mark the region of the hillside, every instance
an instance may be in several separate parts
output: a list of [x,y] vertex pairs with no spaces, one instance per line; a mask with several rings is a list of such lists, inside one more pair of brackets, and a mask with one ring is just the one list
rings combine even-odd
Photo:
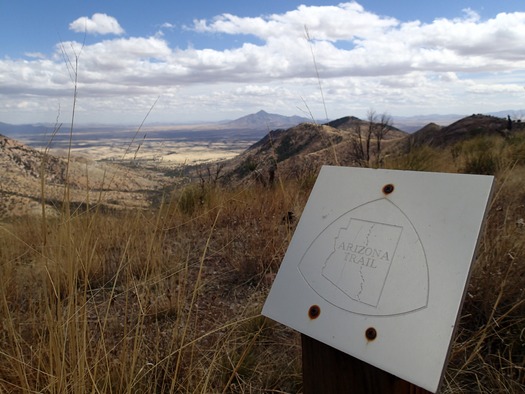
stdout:
[[[360,127],[362,134],[366,133],[366,129],[368,126],[369,122],[358,118],[353,116],[345,116],[347,117],[340,118],[327,123],[328,126],[341,130],[356,132],[356,127]],[[398,139],[407,136],[407,133],[389,124],[388,131],[384,137],[385,140]],[[378,122],[373,125],[379,126]]]
[[[304,123],[288,129],[273,130],[239,156],[227,162],[226,166],[229,171],[227,179],[244,179],[254,176],[261,182],[271,182],[276,171],[282,176],[296,178],[301,174],[310,173],[315,174],[322,164],[354,166],[359,164],[359,159],[356,154],[358,129],[364,136],[369,123],[354,117],[346,117],[321,125],[310,123]],[[407,134],[391,126],[382,143],[383,147],[406,138]],[[375,154],[376,146],[375,139],[371,140],[371,155]]]
[[[402,158],[398,165],[420,170],[429,170],[432,166],[426,152],[421,151],[415,164],[416,157],[411,157],[412,163],[403,163],[403,155],[416,148],[442,149],[480,137],[495,137],[503,143],[508,137],[525,132],[525,123],[487,115],[478,114],[463,118],[445,127],[431,122],[413,134],[409,134],[389,125],[387,132],[381,142],[379,159],[377,155],[377,140],[373,134],[370,140],[370,159],[363,158],[363,150],[366,151],[366,135],[370,128],[370,123],[353,116],[348,116],[320,125],[312,123],[304,123],[288,129],[273,130],[238,156],[222,164],[225,169],[224,182],[251,180],[255,178],[262,183],[272,183],[277,175],[284,178],[297,178],[306,174],[316,175],[321,165],[369,166],[385,165],[385,159],[392,164]],[[484,173],[492,173],[497,165],[495,158],[490,168],[483,169]],[[381,127],[380,123],[372,123],[372,127]],[[359,144],[359,133],[361,133],[361,144]]]
[[[463,118],[447,126],[443,127],[431,123],[411,135],[408,140],[413,146],[419,146],[426,145],[434,147],[440,147],[449,146],[464,140],[483,135],[489,136],[497,134],[502,135],[508,132],[508,120],[503,118],[487,115],[478,114]],[[518,129],[522,127],[521,123],[514,122],[511,128]]]
[[[352,166],[377,165],[387,158],[394,158],[407,151],[407,148],[424,147],[441,148],[482,135],[504,136],[509,125],[506,119],[483,115],[472,115],[444,127],[431,123],[411,135],[390,126],[381,143],[381,153],[378,160],[376,138],[370,138],[369,159],[363,158],[362,154],[366,147],[365,134],[373,127],[381,126],[352,116],[340,118],[323,125],[307,122],[288,128],[274,129],[233,159],[214,164],[209,162],[193,172],[189,168],[187,172],[197,178],[221,178],[223,183],[256,180],[264,184],[273,183],[276,177],[296,179],[308,173],[314,178],[321,165],[326,164]],[[45,205],[50,212],[57,212],[64,195],[64,186],[68,182],[70,189],[70,202],[77,206],[97,201],[106,208],[139,207],[148,208],[152,193],[175,180],[165,178],[152,163],[147,169],[133,166],[128,162],[97,162],[86,158],[72,157],[69,168],[69,177],[67,182],[67,164],[64,158],[43,153],[2,135],[0,145],[1,187],[0,217],[17,216],[42,210],[42,184],[45,184],[44,195]],[[262,111],[233,121],[240,126],[250,124],[254,127],[264,121],[297,121],[296,117],[283,117]],[[524,123],[513,122],[511,127],[513,132],[524,128]],[[147,148],[146,153],[156,152],[153,146]],[[179,142],[175,149],[180,151]],[[420,163],[426,160],[422,157]]]
[[65,184],[69,185],[69,201],[75,206],[96,202],[101,204],[105,207],[118,209],[124,207],[146,208],[149,204],[147,195],[159,187],[159,178],[156,174],[116,165],[99,163],[83,158],[72,158],[68,166],[67,160],[29,147],[13,139],[0,135],[0,219],[41,212],[43,199],[47,212],[54,215],[59,209],[64,196]]

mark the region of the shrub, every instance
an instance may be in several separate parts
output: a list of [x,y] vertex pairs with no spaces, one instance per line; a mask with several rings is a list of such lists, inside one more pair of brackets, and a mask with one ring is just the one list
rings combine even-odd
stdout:
[[504,162],[503,146],[501,137],[494,137],[482,136],[463,142],[461,150],[464,156],[464,164],[462,168],[462,172],[472,174],[477,174],[494,175],[502,166]]

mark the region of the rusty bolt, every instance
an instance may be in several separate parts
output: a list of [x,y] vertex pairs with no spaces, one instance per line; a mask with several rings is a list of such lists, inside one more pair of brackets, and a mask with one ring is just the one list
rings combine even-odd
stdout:
[[313,319],[317,319],[319,317],[321,310],[320,312],[320,307],[317,305],[313,305],[309,308],[308,315],[313,321]]
[[371,341],[375,340],[377,336],[377,332],[375,328],[371,327],[365,331],[365,335],[367,339],[367,340]]
[[386,194],[391,194],[394,190],[394,185],[392,184],[388,184],[383,187],[383,193]]

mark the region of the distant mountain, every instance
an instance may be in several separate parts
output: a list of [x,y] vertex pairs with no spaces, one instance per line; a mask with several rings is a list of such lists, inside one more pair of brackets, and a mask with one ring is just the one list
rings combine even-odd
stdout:
[[266,130],[270,130],[280,128],[289,128],[305,122],[311,122],[311,119],[298,116],[285,116],[277,114],[272,114],[262,110],[254,114],[250,114],[234,120],[224,123],[224,127],[235,129],[245,129]]
[[[362,133],[366,133],[366,129],[370,123],[368,121],[360,119],[354,116],[346,116],[326,123],[329,126],[341,130],[355,132],[358,125],[360,130],[361,128]],[[393,139],[397,139],[406,136],[406,132],[394,126],[390,126],[388,131],[384,137],[385,140]]]
[[510,116],[512,120],[523,120],[525,117],[525,110],[521,109],[522,110],[507,110],[495,112],[491,112],[487,114],[490,115],[499,117],[503,118],[507,118],[507,116]]
[[351,127],[357,123],[361,122],[361,119],[358,118],[354,116],[347,116],[331,121],[325,124],[329,125],[328,126],[336,128],[341,128],[343,129]]
[[30,135],[41,135],[43,136],[52,132],[54,127],[40,124],[28,124],[16,125],[0,122],[0,134],[8,135],[13,138],[19,138],[23,136]]
[[453,114],[444,115],[436,114],[431,114],[429,115],[403,116],[392,116],[394,122],[394,126],[408,133],[412,133],[419,130],[427,125],[431,123],[441,126],[447,126],[465,117],[467,115]]
[[[489,115],[476,114],[461,119],[449,125],[444,127],[431,123],[414,133],[410,135],[409,140],[412,146],[426,145],[438,147],[448,146],[470,138],[482,135],[491,135],[498,134],[503,135],[507,132],[508,124],[507,119]],[[512,129],[522,129],[525,124],[513,122]]]

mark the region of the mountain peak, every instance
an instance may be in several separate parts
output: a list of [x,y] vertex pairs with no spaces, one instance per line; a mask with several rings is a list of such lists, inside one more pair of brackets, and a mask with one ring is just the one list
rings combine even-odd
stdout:
[[235,120],[226,123],[227,126],[231,128],[236,128],[257,129],[264,130],[280,128],[287,128],[295,126],[301,123],[304,123],[310,121],[308,119],[297,116],[284,116],[282,115],[269,113],[263,110],[259,110],[258,112],[244,116]]

